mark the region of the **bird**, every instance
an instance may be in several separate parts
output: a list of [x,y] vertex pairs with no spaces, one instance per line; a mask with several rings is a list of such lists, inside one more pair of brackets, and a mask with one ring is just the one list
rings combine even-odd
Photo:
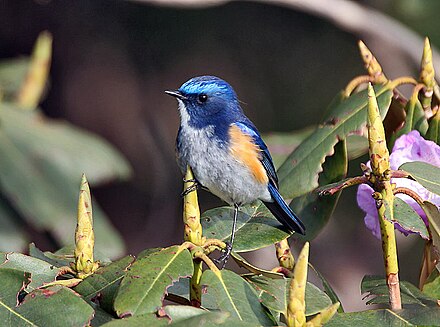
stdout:
[[260,199],[289,233],[295,232],[305,235],[305,226],[288,205],[280,194],[278,188],[278,179],[272,158],[266,145],[256,127],[244,113],[234,89],[224,80],[215,76],[199,76],[189,79],[176,90],[166,90],[165,93],[177,99],[180,118],[180,124],[176,141],[176,155],[179,168],[184,175],[188,165],[192,169],[196,184],[212,193],[230,205],[234,207],[231,237],[222,254],[216,261],[225,265],[232,251],[239,207]]

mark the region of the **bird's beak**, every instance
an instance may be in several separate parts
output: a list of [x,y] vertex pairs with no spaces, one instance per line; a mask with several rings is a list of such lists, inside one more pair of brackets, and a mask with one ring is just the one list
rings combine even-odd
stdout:
[[178,90],[165,90],[165,93],[169,95],[178,98],[176,99],[185,100],[188,98],[186,97]]

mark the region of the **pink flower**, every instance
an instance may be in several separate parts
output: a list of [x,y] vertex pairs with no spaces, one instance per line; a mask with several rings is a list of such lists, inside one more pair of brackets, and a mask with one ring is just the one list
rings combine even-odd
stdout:
[[[440,167],[440,147],[434,142],[426,140],[421,136],[418,131],[414,130],[409,133],[401,136],[396,141],[390,156],[390,163],[391,169],[396,170],[404,163],[408,162],[419,161],[425,162],[435,166]],[[361,184],[358,189],[357,196],[358,205],[366,214],[364,221],[367,228],[370,229],[374,236],[381,239],[380,229],[375,202],[371,196],[374,191],[371,187],[365,184]],[[399,178],[397,179],[392,179],[392,183],[396,184],[396,187],[406,187],[416,192],[423,200],[427,200],[440,207],[440,196],[430,192],[418,183],[409,179]],[[411,197],[401,194],[395,195],[400,198],[410,205],[422,218],[426,222],[426,216],[418,204]],[[404,229],[396,224],[395,227],[407,236],[411,232]],[[369,166],[369,162],[366,164]]]

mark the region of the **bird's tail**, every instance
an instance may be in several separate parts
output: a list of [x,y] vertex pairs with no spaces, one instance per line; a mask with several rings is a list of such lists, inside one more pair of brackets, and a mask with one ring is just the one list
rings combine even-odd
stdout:
[[263,202],[269,210],[282,225],[286,227],[290,232],[294,231],[303,235],[305,234],[305,228],[303,224],[299,218],[295,214],[287,204],[284,200],[275,186],[269,183],[268,188],[274,202]]

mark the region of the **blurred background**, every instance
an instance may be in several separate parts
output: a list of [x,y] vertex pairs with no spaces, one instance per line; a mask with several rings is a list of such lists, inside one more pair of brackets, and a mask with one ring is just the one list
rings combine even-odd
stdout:
[[[40,107],[46,116],[64,120],[106,139],[126,157],[133,170],[130,180],[92,186],[92,193],[125,243],[125,252],[135,254],[148,247],[159,247],[178,243],[182,241],[181,198],[182,178],[175,162],[174,145],[179,122],[176,101],[165,95],[163,90],[177,88],[189,78],[199,75],[216,75],[228,81],[244,103],[244,110],[262,133],[294,131],[316,124],[333,97],[354,77],[364,72],[357,48],[357,40],[362,39],[376,56],[390,79],[407,74],[417,76],[424,36],[429,36],[433,47],[440,43],[440,24],[435,15],[440,7],[440,2],[434,0],[306,1],[110,1],[0,0],[0,58],[14,58],[30,54],[39,32],[47,30],[53,35],[53,52],[50,83]],[[365,274],[383,274],[381,244],[363,226],[363,214],[356,206],[355,189],[344,192],[334,215],[323,231],[311,244],[311,261],[335,288],[346,310],[358,310],[364,306],[360,293],[360,281]],[[416,237],[399,237],[401,279],[417,284],[419,261],[422,248]],[[42,250],[55,250],[58,245],[45,231],[29,228],[30,238]],[[268,269],[276,264],[272,248],[254,256],[253,262]],[[206,192],[201,192],[200,201],[203,210],[220,205],[220,201]],[[359,163],[368,160],[364,157],[350,163],[349,176],[360,175]]]

